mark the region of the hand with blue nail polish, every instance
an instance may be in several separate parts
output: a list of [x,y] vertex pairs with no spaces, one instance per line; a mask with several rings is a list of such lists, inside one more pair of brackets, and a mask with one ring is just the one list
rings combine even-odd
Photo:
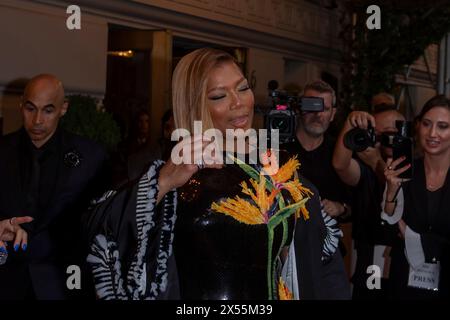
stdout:
[[0,248],[6,248],[5,241],[14,241],[13,247],[14,251],[18,251],[21,247],[23,251],[27,249],[28,236],[27,232],[19,225],[31,222],[34,218],[27,216],[23,217],[14,217],[10,219],[0,220]]
[[0,241],[0,266],[6,263],[6,261],[8,256],[8,252],[6,248],[6,242]]
[[0,266],[6,263],[8,257],[8,253],[6,249],[6,244],[1,241],[0,242]]

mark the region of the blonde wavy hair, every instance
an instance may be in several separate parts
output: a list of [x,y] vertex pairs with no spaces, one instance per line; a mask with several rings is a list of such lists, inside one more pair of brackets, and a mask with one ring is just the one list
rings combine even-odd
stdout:
[[172,101],[175,124],[176,128],[183,128],[189,130],[192,134],[194,131],[194,121],[202,121],[202,126],[203,132],[214,127],[210,113],[206,105],[206,100],[207,82],[210,71],[214,68],[224,63],[233,63],[239,66],[234,58],[226,52],[217,49],[209,48],[202,48],[194,51],[188,54],[181,59],[174,70],[172,81]]

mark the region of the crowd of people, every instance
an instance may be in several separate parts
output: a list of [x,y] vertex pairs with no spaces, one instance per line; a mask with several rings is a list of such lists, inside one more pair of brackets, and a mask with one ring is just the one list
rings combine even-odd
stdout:
[[[172,109],[163,116],[158,146],[149,145],[150,114],[143,111],[135,116],[134,131],[111,158],[102,147],[93,142],[65,131],[59,123],[69,107],[65,99],[63,84],[54,75],[40,74],[29,81],[21,98],[22,129],[0,138],[0,299],[94,299],[121,300],[136,299],[279,300],[412,299],[440,299],[450,296],[450,216],[447,203],[450,196],[450,99],[441,95],[433,97],[422,108],[416,122],[416,136],[421,152],[410,164],[404,156],[397,157],[394,144],[399,134],[398,123],[406,120],[396,107],[393,97],[384,93],[373,98],[373,114],[356,110],[349,114],[338,136],[333,138],[328,132],[337,110],[335,89],[320,79],[305,85],[303,96],[322,99],[324,110],[313,112],[298,111],[296,133],[291,142],[280,145],[279,150],[261,147],[244,138],[243,148],[237,148],[238,140],[252,128],[255,102],[252,89],[235,59],[229,53],[204,47],[187,54],[177,64],[172,77]],[[356,265],[353,275],[345,273],[343,256],[354,251],[342,244],[339,224],[351,221]],[[373,133],[373,143],[360,149],[349,145],[348,136],[356,129]],[[81,271],[81,285],[75,289],[67,286],[67,269],[76,265]],[[184,136],[179,143],[170,140],[175,129],[193,133],[195,121],[201,121],[203,133]],[[380,286],[372,286],[374,265],[380,270]],[[181,150],[182,163],[174,160],[174,149]],[[232,141],[226,141],[228,129],[237,132]]]

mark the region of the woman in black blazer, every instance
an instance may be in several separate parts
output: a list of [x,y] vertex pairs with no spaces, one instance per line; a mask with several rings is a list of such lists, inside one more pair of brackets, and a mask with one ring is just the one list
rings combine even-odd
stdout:
[[398,223],[400,235],[396,245],[392,248],[391,278],[393,283],[392,292],[393,297],[404,299],[428,299],[448,297],[450,288],[450,194],[450,100],[444,96],[439,95],[426,102],[419,116],[419,141],[423,149],[424,156],[414,162],[414,172],[411,180],[406,181],[398,176],[409,168],[410,164],[402,165],[403,157],[394,161],[389,160],[385,171],[386,181],[386,189],[382,206],[384,210],[383,217],[391,223]]

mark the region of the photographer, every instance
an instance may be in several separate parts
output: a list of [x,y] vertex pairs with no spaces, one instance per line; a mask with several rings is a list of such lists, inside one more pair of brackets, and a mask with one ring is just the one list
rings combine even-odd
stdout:
[[[373,131],[363,131],[367,136],[367,140],[373,140],[381,135],[394,135],[397,131],[395,124],[396,120],[405,120],[402,114],[397,111],[393,105],[386,105],[382,108],[377,108],[377,112],[373,116],[365,112],[357,111],[350,113],[338,138],[333,156],[333,166],[340,177],[345,183],[352,187],[352,235],[356,252],[356,267],[352,278],[354,299],[370,299],[385,298],[389,283],[389,250],[397,236],[398,230],[395,226],[390,226],[380,219],[383,187],[385,183],[384,172],[386,165],[385,160],[392,156],[392,148],[388,146],[382,146],[379,142],[360,146],[361,141],[365,142],[365,140],[348,133],[355,128],[366,130],[372,125]],[[380,290],[369,290],[367,279],[373,274],[367,268],[372,265],[377,265],[380,269],[382,277]],[[354,150],[359,151],[353,159]],[[347,140],[347,145],[343,140]]]
[[[346,186],[337,175],[332,165],[332,159],[335,142],[326,132],[334,118],[336,112],[335,103],[336,98],[333,88],[322,80],[317,80],[306,85],[303,97],[317,97],[323,99],[323,111],[305,112],[300,110],[296,132],[295,140],[281,147],[293,155],[297,155],[301,164],[299,173],[311,181],[318,189],[321,197],[323,210],[329,216],[334,218],[348,215],[350,210],[348,205],[348,195]],[[341,253],[338,249],[333,255],[334,263],[324,263],[323,274],[323,282],[325,287],[323,299],[350,299],[350,287],[344,269]],[[332,222],[330,218],[324,217],[326,221]],[[337,246],[337,240],[332,246]]]
[[450,257],[450,218],[449,211],[450,201],[450,100],[441,94],[429,100],[425,105],[418,117],[418,138],[423,149],[424,158],[416,159],[412,179],[405,181],[402,177],[402,173],[409,169],[410,165],[407,161],[389,159],[385,170],[386,184],[386,192],[383,200],[384,216],[389,223],[398,223],[400,228],[402,237],[397,239],[391,251],[392,261],[391,271],[392,291],[392,298],[413,299],[419,299],[448,298],[450,289],[449,269]]
[[346,216],[350,213],[350,209],[348,205],[349,196],[346,186],[340,179],[336,173],[332,165],[332,158],[335,144],[335,140],[326,133],[336,113],[335,94],[331,86],[320,80],[309,83],[305,86],[304,97],[318,97],[323,99],[324,103],[324,110],[320,112],[304,112],[300,111],[297,124],[295,141],[285,145],[285,148],[293,154],[297,154],[301,162],[300,173],[312,182],[319,189],[322,199],[322,204],[328,215],[334,218]]

